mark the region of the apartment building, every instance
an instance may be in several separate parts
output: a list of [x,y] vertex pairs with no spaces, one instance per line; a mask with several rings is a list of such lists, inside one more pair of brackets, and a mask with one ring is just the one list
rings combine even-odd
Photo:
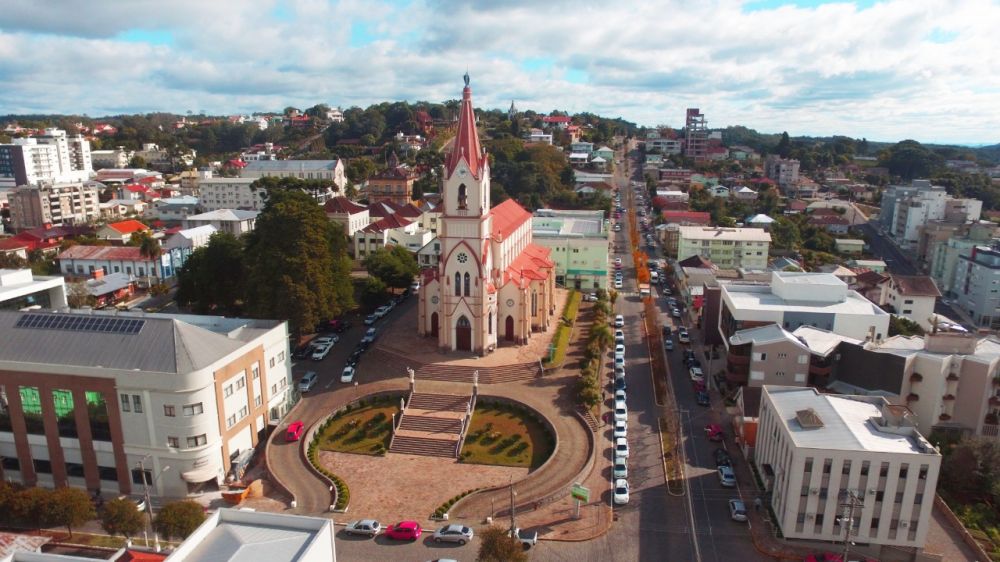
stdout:
[[955,235],[937,244],[930,245],[928,249],[928,261],[929,273],[943,294],[953,296],[955,284],[955,274],[960,256],[968,256],[976,245],[991,246],[991,240],[997,237],[997,229],[995,223],[984,221],[970,224],[967,232],[962,235]]
[[93,169],[89,141],[80,135],[68,136],[64,130],[49,128],[40,136],[14,139],[11,144],[0,145],[0,189],[9,189],[20,186],[34,186],[42,182],[59,183],[82,182],[88,180],[93,173]]
[[343,159],[333,160],[266,160],[249,162],[240,172],[240,178],[283,177],[294,177],[299,179],[318,180],[326,180],[336,186],[336,191],[342,194],[347,182]]
[[891,186],[884,191],[879,219],[880,225],[897,244],[906,249],[915,249],[919,248],[921,229],[933,221],[942,221],[961,224],[979,220],[982,207],[981,201],[972,199],[958,199],[950,197],[943,186],[932,185],[928,179],[913,180],[910,186]]
[[676,139],[657,138],[655,139],[648,139],[645,141],[645,145],[647,152],[652,151],[659,151],[659,153],[668,155],[673,154],[681,154],[683,147],[683,141]]
[[843,542],[848,537],[854,544],[852,552],[881,558],[883,549],[891,548],[897,556],[901,548],[917,555],[926,541],[942,456],[917,430],[912,416],[905,407],[890,404],[882,397],[820,394],[816,389],[775,386],[764,386],[762,391],[754,461],[764,482],[767,504],[773,510],[782,533],[788,539]]
[[120,146],[114,149],[100,150],[91,150],[92,165],[97,169],[106,168],[112,168],[119,169],[128,167],[129,162],[134,152],[127,150]]
[[955,305],[967,313],[977,326],[994,329],[1000,327],[1000,243],[989,246],[973,246],[967,255],[957,255],[953,284],[951,292],[955,298]]
[[931,277],[925,276],[906,276],[892,274],[890,278],[885,304],[891,306],[895,314],[901,316],[919,324],[924,330],[929,331],[933,328],[936,303],[941,294]]
[[183,229],[189,229],[201,226],[213,226],[217,231],[226,232],[238,237],[253,230],[260,211],[252,210],[223,209],[211,211],[186,217],[183,221]]
[[708,143],[709,133],[705,114],[701,113],[698,108],[688,108],[686,111],[686,117],[684,133],[684,155],[698,162],[706,161],[707,157]]
[[46,225],[60,226],[85,224],[98,220],[101,214],[98,189],[94,183],[62,183],[54,185],[24,186],[16,188],[8,194],[12,226],[17,231],[42,227]]
[[420,174],[408,166],[400,163],[394,152],[389,159],[387,169],[376,174],[369,178],[364,192],[370,203],[389,202],[399,205],[408,205],[412,198],[413,187]]
[[773,271],[769,284],[721,283],[721,304],[718,318],[704,317],[703,324],[716,322],[727,346],[730,337],[741,330],[774,323],[787,330],[795,330],[801,326],[811,326],[859,340],[879,341],[887,336],[890,315],[866,298],[851,289],[841,280],[832,274]]
[[582,290],[608,289],[608,229],[601,211],[565,210],[539,209],[534,214],[532,220],[533,239],[536,244],[552,249],[549,257],[555,264],[556,283],[571,288]]
[[765,160],[765,176],[777,182],[779,186],[783,189],[791,188],[796,186],[799,180],[799,174],[800,162],[795,159],[788,159],[775,155],[769,155]]
[[[278,422],[293,402],[287,323],[278,321],[198,316],[136,313],[26,312],[0,311],[0,399],[0,450],[6,479],[32,486],[70,486],[121,494],[136,493],[145,479],[155,496],[180,497],[216,488],[264,437],[268,424]],[[145,475],[136,467],[144,459]]]
[[680,226],[679,232],[677,258],[681,260],[694,255],[702,255],[721,268],[765,269],[767,265],[769,248],[771,237],[765,230],[757,228],[739,228]]
[[250,186],[257,179],[244,177],[237,178],[215,177],[198,180],[198,204],[204,211],[213,211],[224,209],[259,210],[263,209],[268,190],[259,188],[255,189]]

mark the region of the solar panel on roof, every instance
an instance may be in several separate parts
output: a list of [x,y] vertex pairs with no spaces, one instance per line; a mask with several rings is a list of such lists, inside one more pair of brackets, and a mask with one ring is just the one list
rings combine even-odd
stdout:
[[81,332],[111,333],[133,335],[139,333],[146,320],[139,319],[92,316],[69,315],[63,314],[38,314],[26,313],[21,316],[15,324],[16,328],[46,329]]

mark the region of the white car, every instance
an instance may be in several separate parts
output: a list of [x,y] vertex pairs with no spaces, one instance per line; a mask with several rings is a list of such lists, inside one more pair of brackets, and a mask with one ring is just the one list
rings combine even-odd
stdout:
[[616,290],[617,289],[622,289],[623,287],[623,283],[621,279],[616,279],[614,285]]
[[627,421],[627,406],[625,401],[616,401],[614,404],[614,417],[615,421]]
[[629,485],[626,479],[617,479],[614,486],[613,499],[615,504],[620,505],[626,505],[629,501]]
[[627,437],[627,422],[624,420],[619,420],[615,422],[613,433],[613,438],[618,439],[616,438],[623,437]]
[[314,371],[307,371],[299,382],[298,387],[300,392],[307,392],[311,390],[313,386],[317,383],[318,379],[318,374]]
[[614,400],[617,401],[625,401],[626,399],[626,391],[623,389],[619,389],[615,391]]
[[626,438],[619,438],[615,440],[615,457],[629,458],[629,449],[628,444]]
[[615,264],[619,264],[618,265],[622,264],[622,262],[621,257],[616,257],[615,260]]
[[333,346],[332,344],[316,346],[311,357],[312,361],[320,361],[324,359],[330,352]]
[[616,343],[621,344],[623,344],[625,338],[623,330],[619,329],[615,329],[615,339]]
[[614,461],[613,470],[613,475],[615,479],[622,478],[627,478],[628,474],[627,459],[623,457],[616,457]]
[[614,362],[614,366],[616,369],[620,368],[624,369],[625,365],[625,358],[623,357],[615,357]]
[[325,346],[329,345],[331,346],[339,341],[339,337],[335,335],[331,336],[325,336],[314,339],[311,343],[314,347]]
[[701,368],[696,366],[692,366],[689,370],[690,379],[694,382],[704,382],[704,374]]
[[621,378],[625,378],[626,374],[624,367],[615,367],[614,372],[614,378],[617,379]]
[[679,309],[675,308],[674,308],[672,309],[671,310],[671,316],[675,318],[679,318],[681,317],[681,313]]
[[742,522],[748,521],[746,506],[742,500],[738,499],[730,499],[728,503],[732,520]]
[[620,314],[615,316],[615,320],[614,325],[617,328],[623,328],[624,326],[624,319],[623,315]]
[[342,383],[348,383],[353,382],[356,372],[356,367],[349,365],[344,368],[340,379]]
[[674,349],[674,345],[672,340],[668,339],[664,341],[664,346],[667,351],[671,351]]
[[391,309],[388,305],[383,305],[376,309],[373,314],[376,318],[380,319],[384,317]]
[[625,347],[623,344],[619,344],[615,346],[614,354],[616,358],[621,357],[624,359],[625,355]]
[[690,336],[686,329],[679,329],[678,332],[678,341],[681,343],[690,343]]
[[723,487],[736,487],[736,480],[735,475],[731,467],[727,466],[718,466],[717,472],[720,483]]

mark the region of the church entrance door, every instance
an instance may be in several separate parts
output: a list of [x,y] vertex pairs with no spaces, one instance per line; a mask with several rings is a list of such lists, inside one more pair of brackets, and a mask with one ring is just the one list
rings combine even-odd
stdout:
[[505,321],[505,339],[508,341],[514,341],[515,337],[514,332],[514,320],[512,316],[508,315]]
[[465,316],[461,316],[457,321],[455,331],[456,329],[456,349],[458,350],[471,351],[472,334],[472,330],[470,322]]
[[439,333],[438,312],[433,312],[431,318],[431,334],[434,338],[438,337]]

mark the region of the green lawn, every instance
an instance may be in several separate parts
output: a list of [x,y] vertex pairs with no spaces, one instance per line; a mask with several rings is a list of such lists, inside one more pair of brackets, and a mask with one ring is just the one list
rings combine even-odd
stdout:
[[522,467],[533,470],[541,466],[550,455],[553,448],[553,440],[546,429],[537,421],[522,411],[510,408],[488,405],[476,406],[461,454],[461,461],[467,463]]
[[[577,316],[582,296],[580,292],[575,290],[570,292],[564,308],[562,317],[558,320],[559,323],[554,334],[552,342],[555,346],[555,350],[551,361],[543,363],[545,367],[557,367],[563,364],[572,330],[573,324]],[[568,323],[562,321],[566,319]]]
[[322,450],[373,455],[382,454],[388,449],[392,433],[392,416],[399,411],[398,403],[390,402],[368,406],[352,411],[332,420],[318,435],[318,446]]

